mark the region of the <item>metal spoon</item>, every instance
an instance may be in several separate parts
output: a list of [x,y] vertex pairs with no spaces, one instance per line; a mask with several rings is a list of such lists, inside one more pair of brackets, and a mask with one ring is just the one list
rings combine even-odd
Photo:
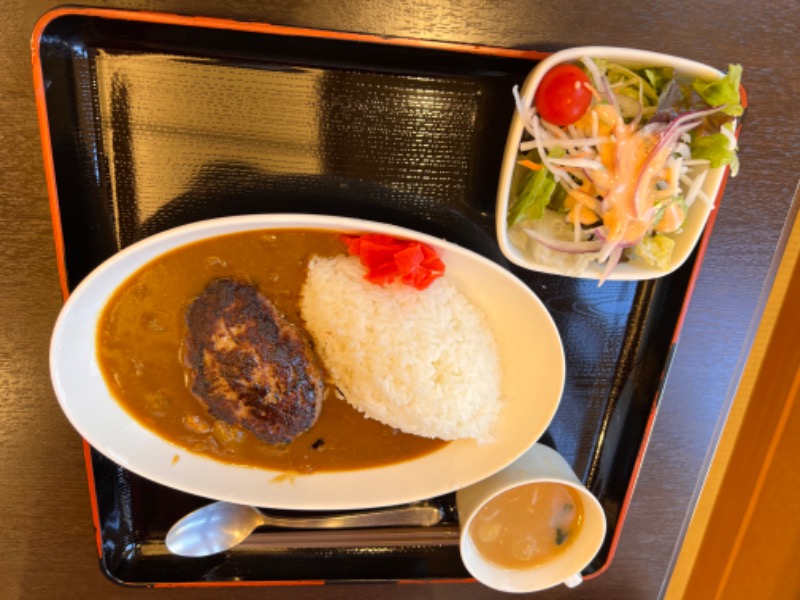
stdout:
[[304,529],[329,528],[363,528],[385,526],[430,526],[439,522],[443,516],[441,507],[429,505],[414,505],[324,517],[292,517],[286,518],[265,515],[256,507],[225,502],[215,502],[188,514],[173,525],[166,537],[166,545],[169,551],[180,556],[198,557],[211,555],[231,548],[242,542],[258,527],[265,525],[287,528]]

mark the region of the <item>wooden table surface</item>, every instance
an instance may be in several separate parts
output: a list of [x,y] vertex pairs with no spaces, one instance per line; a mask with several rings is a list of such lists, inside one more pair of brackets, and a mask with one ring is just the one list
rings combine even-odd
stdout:
[[[575,590],[558,589],[539,594],[544,598],[654,598],[663,592],[726,408],[734,392],[780,249],[782,230],[791,216],[800,167],[800,94],[798,71],[800,4],[792,0],[765,2],[684,2],[647,5],[631,0],[461,2],[353,0],[343,2],[165,1],[120,0],[82,4],[167,11],[300,26],[500,46],[554,50],[577,45],[625,45],[680,55],[724,68],[730,63],[743,64],[750,105],[740,141],[741,174],[729,182],[663,393],[659,413],[616,556],[608,572]],[[1,0],[0,110],[0,257],[2,264],[0,375],[0,547],[0,598],[217,598],[490,598],[503,596],[476,584],[402,585],[335,585],[324,587],[231,588],[222,590],[159,590],[123,588],[107,580],[99,569],[80,439],[61,413],[50,385],[47,360],[49,337],[61,303],[30,65],[30,36],[38,17],[58,3]]]

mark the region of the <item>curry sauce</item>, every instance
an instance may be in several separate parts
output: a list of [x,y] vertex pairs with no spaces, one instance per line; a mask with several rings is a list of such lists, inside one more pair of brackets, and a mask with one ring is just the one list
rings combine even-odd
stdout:
[[213,280],[226,277],[253,285],[277,307],[290,322],[303,329],[297,303],[311,256],[335,256],[346,251],[337,233],[293,230],[262,230],[217,237],[178,248],[145,265],[122,284],[105,306],[98,326],[97,353],[100,369],[116,399],[133,418],[160,436],[188,450],[229,463],[303,473],[355,469],[404,461],[437,450],[447,442],[406,434],[365,417],[337,395],[335,384],[327,383],[321,415],[313,427],[285,445],[269,445],[247,431],[214,419],[189,391],[188,374],[183,361],[186,307]]

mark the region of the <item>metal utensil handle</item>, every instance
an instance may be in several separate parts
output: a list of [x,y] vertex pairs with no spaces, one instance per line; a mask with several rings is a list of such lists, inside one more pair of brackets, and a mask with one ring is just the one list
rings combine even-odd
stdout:
[[353,528],[363,528],[385,526],[431,526],[442,520],[442,510],[438,506],[421,506],[411,506],[400,508],[384,509],[326,517],[278,517],[265,514],[263,524],[266,525],[286,528],[305,529],[323,528],[328,529]]

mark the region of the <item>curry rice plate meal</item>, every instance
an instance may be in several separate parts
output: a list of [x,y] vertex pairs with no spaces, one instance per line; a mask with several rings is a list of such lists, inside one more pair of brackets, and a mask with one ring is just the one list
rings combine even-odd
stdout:
[[328,231],[270,230],[225,235],[180,247],[143,266],[120,286],[102,311],[97,337],[97,359],[115,399],[138,421],[170,442],[223,462],[297,472],[348,470],[399,462],[429,453],[454,439],[475,438],[479,443],[489,441],[500,410],[500,364],[496,342],[483,314],[443,274],[444,266],[429,247],[381,236],[350,238]]

